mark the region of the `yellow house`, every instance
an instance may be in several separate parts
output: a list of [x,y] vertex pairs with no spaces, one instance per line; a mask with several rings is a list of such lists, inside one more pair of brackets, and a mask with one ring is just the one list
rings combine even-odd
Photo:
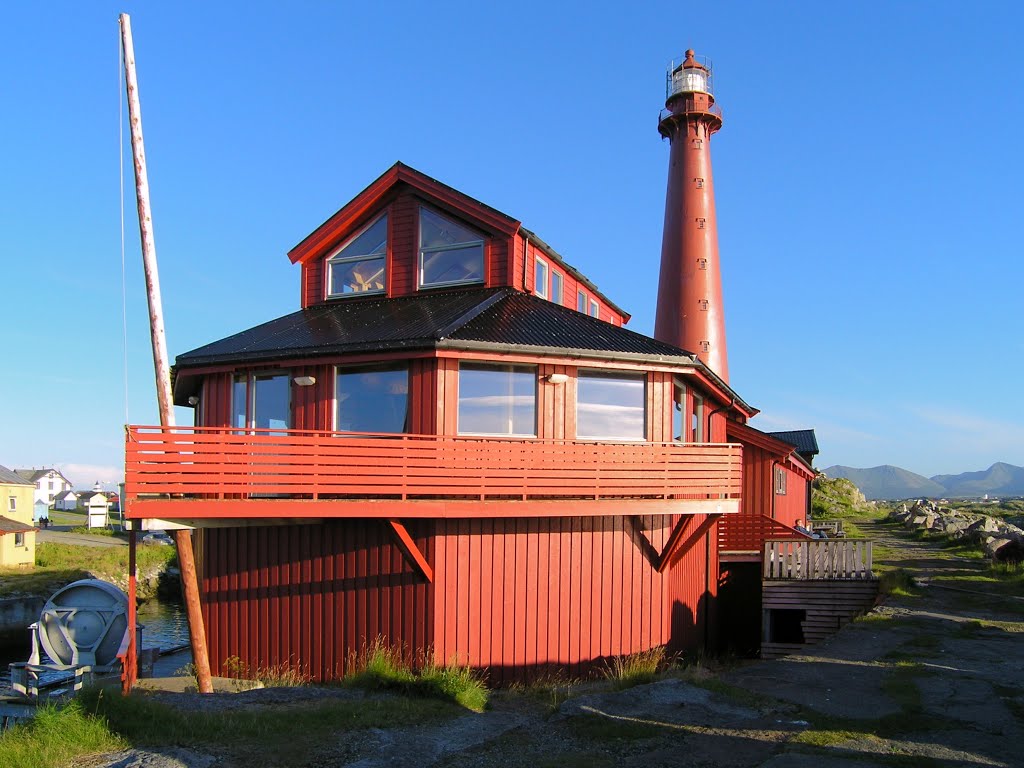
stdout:
[[33,567],[35,559],[35,545],[36,529],[33,524],[33,508],[35,485],[9,469],[0,465],[0,567],[9,566]]

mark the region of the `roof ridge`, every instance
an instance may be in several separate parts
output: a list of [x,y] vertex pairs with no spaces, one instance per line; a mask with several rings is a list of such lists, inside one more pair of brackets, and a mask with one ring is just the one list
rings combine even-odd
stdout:
[[501,287],[491,295],[487,297],[454,321],[438,331],[436,335],[436,339],[440,340],[445,338],[473,320],[485,311],[493,306],[501,300],[507,298],[514,289],[507,287]]

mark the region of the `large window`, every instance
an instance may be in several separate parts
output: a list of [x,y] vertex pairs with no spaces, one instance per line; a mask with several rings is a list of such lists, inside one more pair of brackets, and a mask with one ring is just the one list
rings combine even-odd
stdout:
[[328,257],[328,295],[333,297],[361,293],[379,293],[385,290],[385,270],[387,243],[387,216],[383,215]]
[[587,439],[643,440],[646,436],[645,399],[645,374],[609,374],[601,372],[580,372],[578,376],[577,395],[577,437]]
[[336,390],[335,430],[339,431],[392,433],[408,432],[408,371],[406,365],[351,368],[338,368],[336,372]]
[[479,234],[426,208],[421,207],[419,213],[420,222],[419,233],[419,287],[430,287],[480,282],[484,280],[484,240]]
[[526,366],[500,366],[463,363],[459,368],[458,430],[460,434],[536,436],[536,369]]
[[290,374],[272,373],[259,373],[236,376],[233,383],[232,396],[232,426],[242,428],[287,429],[291,426],[290,400]]

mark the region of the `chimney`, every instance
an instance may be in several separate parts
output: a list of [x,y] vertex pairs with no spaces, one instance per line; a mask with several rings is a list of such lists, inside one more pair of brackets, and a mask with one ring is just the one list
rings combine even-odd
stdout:
[[722,125],[721,109],[715,104],[710,61],[698,61],[693,50],[687,50],[683,62],[672,62],[668,67],[666,107],[660,115],[659,132],[671,142],[662,249],[654,336],[658,340],[673,344],[695,354],[724,381],[728,382],[728,365],[710,149],[710,138]]

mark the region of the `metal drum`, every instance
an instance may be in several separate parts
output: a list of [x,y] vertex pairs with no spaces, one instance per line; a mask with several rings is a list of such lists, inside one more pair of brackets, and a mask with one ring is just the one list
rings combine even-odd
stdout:
[[37,633],[42,648],[58,669],[82,666],[109,667],[115,664],[128,630],[128,598],[124,592],[112,584],[101,580],[85,579],[69,584],[52,595],[43,608],[38,624]]

